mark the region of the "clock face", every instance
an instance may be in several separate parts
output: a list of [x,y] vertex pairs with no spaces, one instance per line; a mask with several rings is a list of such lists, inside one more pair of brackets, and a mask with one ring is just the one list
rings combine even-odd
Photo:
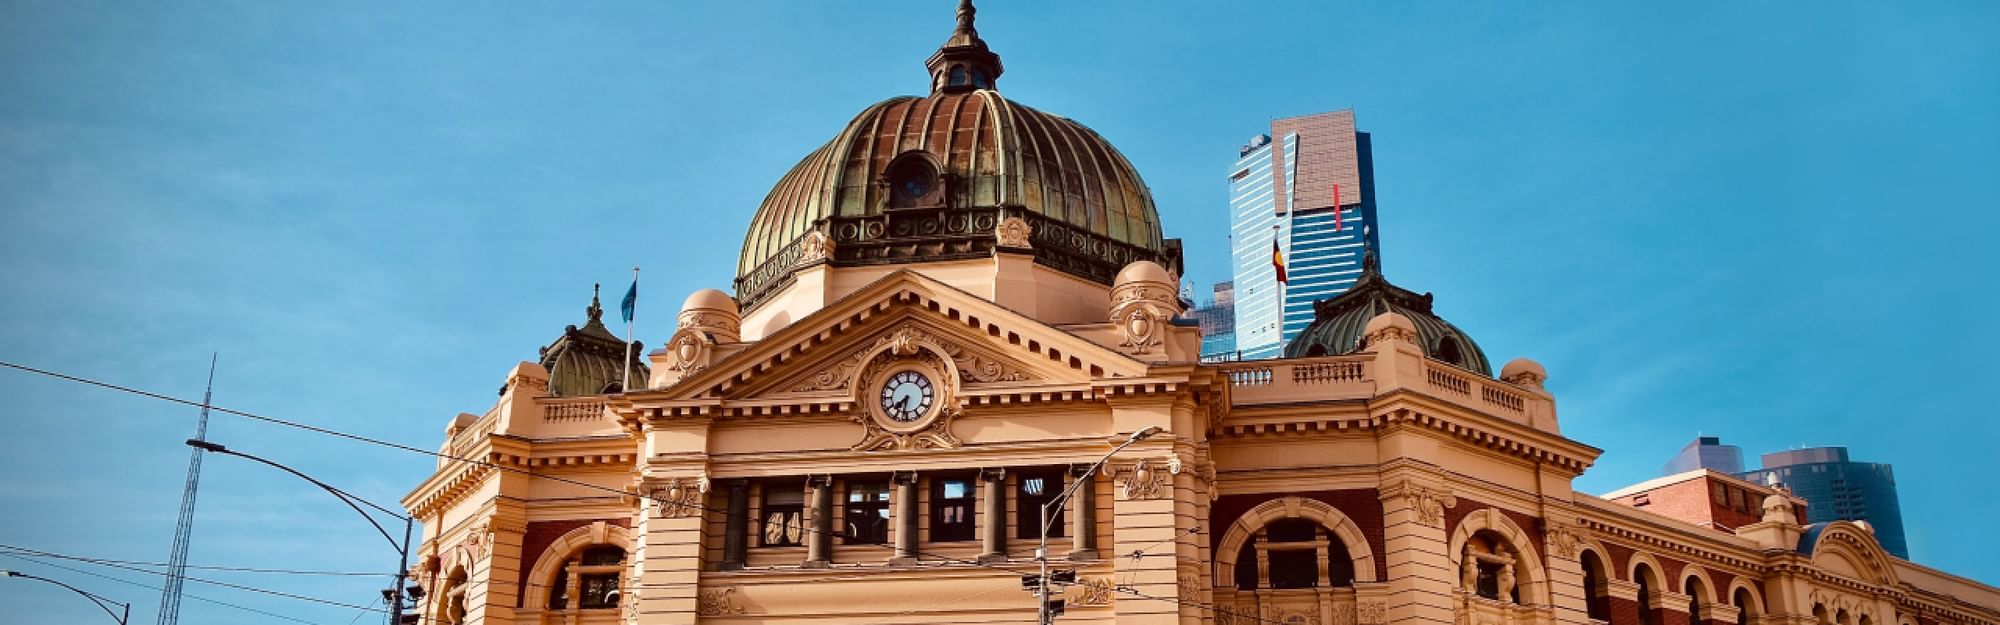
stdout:
[[928,414],[935,400],[935,387],[927,377],[915,371],[902,371],[890,377],[883,385],[880,397],[881,405],[884,412],[891,420],[901,423],[915,422]]

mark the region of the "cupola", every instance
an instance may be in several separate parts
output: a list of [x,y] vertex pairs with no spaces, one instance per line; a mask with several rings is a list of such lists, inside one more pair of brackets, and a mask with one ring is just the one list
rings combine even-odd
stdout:
[[548,372],[548,394],[558,397],[583,396],[622,392],[628,361],[632,379],[646,381],[649,371],[642,358],[644,344],[635,340],[629,347],[602,323],[603,312],[598,292],[598,286],[594,284],[592,301],[586,310],[587,320],[583,327],[568,325],[560,337],[540,351],[540,366]]
[[974,25],[976,10],[970,0],[960,0],[957,11],[957,24],[951,36],[925,63],[931,74],[932,93],[959,93],[982,89],[995,89],[995,82],[1004,70],[1000,59],[979,36]]
[[1381,274],[1379,264],[1372,251],[1364,256],[1362,274],[1351,288],[1336,297],[1314,302],[1315,320],[1284,347],[1285,357],[1304,357],[1338,355],[1366,350],[1369,335],[1379,329],[1372,326],[1380,315],[1395,314],[1387,323],[1407,324],[1414,332],[1416,341],[1427,357],[1487,376],[1492,376],[1490,365],[1483,352],[1470,336],[1432,311],[1433,297],[1431,293],[1416,293],[1389,283]]

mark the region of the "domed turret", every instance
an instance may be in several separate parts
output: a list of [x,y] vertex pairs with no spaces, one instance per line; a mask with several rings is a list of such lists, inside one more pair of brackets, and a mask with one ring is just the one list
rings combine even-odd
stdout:
[[988,257],[1002,250],[1033,254],[1037,263],[1109,287],[1116,272],[1133,261],[1151,260],[1174,272],[1180,268],[1180,242],[1163,239],[1156,206],[1138,172],[1108,141],[1080,123],[1013,102],[992,89],[1001,65],[973,27],[974,11],[968,1],[959,7],[957,29],[927,64],[933,75],[931,93],[925,97],[893,97],[862,110],[828,142],[804,158],[774,186],[751,221],[739,259],[736,293],[746,315],[790,282],[796,269],[823,261],[835,267],[961,260]]
[[540,366],[548,372],[548,394],[559,397],[567,397],[621,392],[627,357],[631,358],[629,365],[635,380],[647,380],[648,367],[639,355],[644,353],[643,343],[635,341],[631,349],[602,323],[603,311],[595,284],[592,302],[586,309],[587,321],[583,327],[567,326],[562,336],[541,350]]
[[1432,312],[1433,297],[1430,293],[1419,294],[1393,285],[1381,276],[1379,266],[1372,252],[1364,257],[1362,275],[1350,289],[1338,296],[1314,303],[1315,320],[1287,345],[1284,352],[1286,358],[1345,354],[1366,349],[1366,338],[1378,330],[1375,326],[1379,316],[1411,325],[1419,345],[1428,357],[1488,376],[1492,376],[1490,365],[1483,352],[1470,336]]

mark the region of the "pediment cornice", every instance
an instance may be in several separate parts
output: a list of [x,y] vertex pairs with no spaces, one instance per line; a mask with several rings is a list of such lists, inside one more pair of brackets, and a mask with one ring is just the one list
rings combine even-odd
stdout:
[[898,331],[914,331],[944,348],[965,382],[963,396],[970,402],[1009,401],[1006,397],[1048,394],[1056,387],[1081,384],[1080,392],[1095,392],[1092,380],[1147,377],[1148,364],[914,272],[900,270],[756,342],[749,343],[704,370],[664,388],[613,396],[611,404],[624,420],[682,416],[734,417],[852,410],[851,380],[865,358]]

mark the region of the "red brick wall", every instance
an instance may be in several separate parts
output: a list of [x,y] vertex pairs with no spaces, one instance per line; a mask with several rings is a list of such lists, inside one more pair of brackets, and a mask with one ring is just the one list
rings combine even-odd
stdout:
[[1209,522],[1206,526],[1211,543],[1211,549],[1218,549],[1224,533],[1240,518],[1251,509],[1268,501],[1288,496],[1296,496],[1322,502],[1334,507],[1349,518],[1366,538],[1376,565],[1376,580],[1387,579],[1383,513],[1378,493],[1376,489],[1347,489],[1327,491],[1311,491],[1290,493],[1230,495],[1222,496],[1211,505]]
[[[1637,493],[1612,500],[1618,503],[1638,508],[1704,527],[1709,527],[1714,518],[1708,479],[1690,479],[1642,493]],[[1642,495],[1648,503],[1643,506],[1636,503]]]
[[1654,622],[1660,625],[1689,625],[1689,616],[1683,611],[1667,608],[1657,608],[1652,611],[1655,618]]
[[1612,625],[1637,625],[1640,621],[1638,603],[1630,599],[1621,597],[1613,597],[1609,599]]
[[519,576],[517,580],[517,607],[523,607],[526,599],[525,589],[530,571],[545,550],[563,535],[579,527],[587,526],[599,521],[629,529],[631,521],[629,517],[602,519],[577,519],[529,522],[523,534]]

